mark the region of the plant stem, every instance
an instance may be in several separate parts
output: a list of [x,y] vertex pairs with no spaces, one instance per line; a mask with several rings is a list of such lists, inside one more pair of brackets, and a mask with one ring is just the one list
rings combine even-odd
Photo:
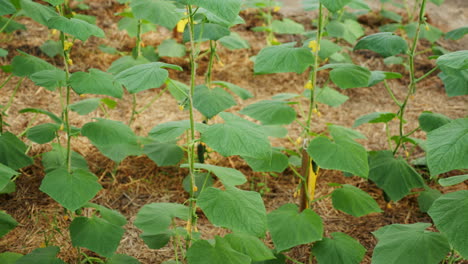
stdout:
[[1,89],[12,79],[13,75],[14,74],[10,74],[4,82],[0,85],[0,89]]
[[397,100],[393,92],[389,86],[387,80],[384,80],[384,85],[387,91],[391,97],[394,102],[400,107],[401,107],[402,103]]
[[303,263],[298,261],[286,255],[284,255],[287,259],[296,264],[305,264]]
[[196,186],[195,179],[195,170],[194,166],[195,162],[195,126],[193,106],[193,100],[195,88],[195,82],[196,68],[197,66],[196,61],[197,53],[195,45],[194,36],[194,16],[196,12],[193,12],[191,5],[187,5],[188,12],[189,18],[189,22],[190,48],[191,46],[190,57],[191,74],[190,83],[190,90],[188,98],[188,102],[190,119],[190,128],[188,142],[188,148],[187,150],[188,154],[189,168],[190,184],[191,188],[189,204],[189,217],[188,221],[187,226],[188,235],[186,239],[186,248],[190,247],[193,235],[193,231],[196,226],[196,222],[197,218],[196,213],[196,200],[194,195],[195,193],[194,191]]
[[132,94],[132,109],[130,118],[128,122],[128,124],[129,128],[132,124],[135,118],[135,116],[137,113],[136,109],[137,107],[137,101],[136,94]]
[[163,90],[154,97],[153,98],[150,102],[140,109],[141,110],[136,111],[136,114],[140,114],[145,111],[156,101],[161,97],[168,88],[167,85]]
[[393,146],[391,140],[391,134],[390,136],[389,125],[387,121],[385,124],[385,129],[388,142],[390,150],[391,148],[392,150]]
[[[142,39],[141,35],[142,21],[141,19],[138,20],[137,29],[137,35],[136,48],[134,56],[135,59],[138,59],[141,55],[141,47]],[[134,121],[135,117],[135,116],[137,113],[136,109],[137,107],[137,99],[136,94],[132,94],[132,110],[130,118],[128,122],[128,126],[130,127]]]
[[438,66],[435,67],[429,71],[419,78],[418,78],[414,81],[417,83],[429,76],[431,74],[438,69]]
[[1,111],[7,113],[9,108],[10,108],[13,102],[15,96],[25,77],[22,77],[16,85],[12,94],[9,99],[7,103],[2,109]]
[[208,88],[211,88],[212,76],[212,72],[215,56],[216,58],[216,42],[212,40],[210,40],[210,54],[208,66],[205,78],[205,82]]
[[18,14],[20,12],[15,12],[17,13],[14,13],[2,27],[1,29],[0,27],[0,33],[2,33],[7,27],[13,20]]

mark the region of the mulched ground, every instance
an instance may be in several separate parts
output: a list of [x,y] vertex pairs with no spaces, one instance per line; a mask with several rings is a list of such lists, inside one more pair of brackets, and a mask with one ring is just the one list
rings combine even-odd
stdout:
[[[118,251],[135,257],[145,264],[160,263],[173,257],[171,246],[158,250],[149,250],[139,237],[140,231],[131,224],[137,212],[143,205],[154,202],[175,202],[182,203],[188,198],[181,185],[187,171],[174,167],[158,167],[146,157],[129,157],[122,162],[115,179],[109,176],[114,167],[113,162],[103,156],[84,138],[73,139],[73,149],[85,156],[91,168],[99,177],[104,188],[92,201],[119,211],[127,217],[126,232]],[[0,208],[14,217],[21,225],[0,240],[0,252],[11,251],[25,254],[47,242],[61,247],[60,257],[70,263],[77,263],[77,251],[71,246],[67,228],[70,222],[63,218],[63,211],[57,203],[38,190],[44,174],[39,155],[51,147],[32,144],[30,155],[36,157],[35,164],[22,170],[22,174],[17,181],[17,192],[0,197]],[[330,198],[315,203],[314,210],[323,218],[326,235],[335,232],[343,232],[354,237],[368,249],[364,263],[369,263],[376,240],[370,233],[385,225],[399,223],[431,222],[426,214],[419,212],[416,197],[411,195],[388,207],[381,192],[374,184],[360,178],[346,178],[338,171],[325,171],[318,180],[317,197],[328,194],[333,190],[327,183],[333,182],[352,184],[370,193],[378,202],[384,213],[355,218],[333,209]],[[217,65],[213,73],[214,79],[231,82],[251,91],[256,97],[240,103],[231,110],[238,110],[251,103],[284,92],[301,93],[307,75],[283,74],[253,76],[253,65],[249,58],[257,53],[265,44],[264,33],[253,33],[248,29],[261,24],[255,13],[248,11],[242,14],[247,23],[234,27],[235,31],[248,40],[252,46],[251,50],[231,51],[220,47],[220,57],[223,63]],[[72,52],[74,63],[70,71],[82,71],[91,68],[106,69],[119,56],[102,53],[97,47],[101,44],[112,46],[122,51],[130,51],[136,41],[117,29],[115,13],[121,11],[123,7],[111,1],[92,1],[90,10],[83,13],[97,16],[99,25],[106,33],[107,39],[91,38],[88,42],[75,45]],[[323,130],[327,122],[350,127],[356,118],[364,114],[377,111],[398,111],[381,84],[375,87],[352,89],[340,91],[351,99],[337,109],[321,105],[322,117],[314,123],[317,132]],[[431,111],[444,114],[452,118],[458,118],[468,115],[468,96],[448,98],[440,81],[434,74],[419,84],[415,98],[409,102],[405,129],[409,131],[417,126],[417,117],[423,111]],[[262,191],[257,183],[265,183],[270,190],[262,195],[268,212],[286,203],[297,203],[297,199],[292,196],[299,182],[288,169],[277,177],[251,171],[243,161],[236,157],[224,158],[214,154],[208,162],[220,166],[235,167],[248,176],[250,182],[241,188]],[[57,94],[35,86],[30,80],[24,80],[6,121],[13,125],[7,129],[16,135],[25,129],[31,116],[27,114],[18,114],[18,110],[28,107],[42,108],[55,113],[61,112]],[[7,64],[17,53],[17,49],[45,59],[59,67],[63,65],[60,58],[51,59],[42,54],[39,48],[46,39],[54,38],[46,28],[26,18],[20,18],[20,22],[27,25],[28,31],[20,31],[10,35],[0,34],[0,47],[11,51],[6,59],[0,58],[0,64]],[[176,101],[168,94],[164,94],[148,111],[137,117],[132,128],[140,135],[146,135],[151,128],[163,122],[187,119],[188,114],[179,110]],[[357,129],[368,137],[362,143],[369,149],[378,150],[387,148],[384,127],[380,125],[364,125]],[[387,66],[371,52],[361,51],[352,54],[355,62],[371,69],[402,72],[402,66]],[[131,98],[127,93],[114,110],[110,111],[110,118],[114,120],[127,121],[130,115]],[[160,28],[155,32],[144,34],[144,44],[155,46],[171,36],[171,32]],[[213,226],[200,214],[199,229],[205,239],[227,233]],[[187,59],[165,59],[166,62],[178,64],[184,67],[184,72],[171,72],[171,78],[188,83],[189,76]],[[71,114],[72,125],[81,126],[95,117],[103,117],[102,113],[96,112],[86,117]],[[421,56],[416,59],[418,76],[433,67],[434,63]],[[404,97],[408,78],[391,83],[398,99]],[[287,254],[303,262],[307,261],[309,250],[305,247],[298,247]],[[144,106],[161,89],[153,89],[138,94],[138,104]],[[0,91],[0,104],[4,104],[19,79],[16,78]],[[376,23],[370,15],[359,18],[366,25],[366,35],[376,32]],[[313,14],[300,12],[290,17],[309,26]],[[457,50],[458,43],[441,41],[439,45],[449,50]],[[299,132],[299,127],[291,125],[289,136],[295,140]],[[290,141],[274,139],[273,145],[291,147]],[[465,183],[455,187],[439,188],[443,192],[467,188]],[[206,61],[201,60],[198,82],[202,82]],[[278,36],[279,41],[294,41],[298,36]],[[391,133],[397,134],[397,123],[392,123]],[[429,47],[429,43],[422,41],[421,50]],[[424,133],[417,132],[414,137],[425,138]],[[6,79],[6,75],[0,72],[0,83]],[[319,82],[325,82],[325,76],[319,75]],[[46,122],[46,118],[39,118],[36,123]],[[420,155],[422,151],[416,150],[414,157]],[[79,101],[79,97],[75,96],[72,101]]]

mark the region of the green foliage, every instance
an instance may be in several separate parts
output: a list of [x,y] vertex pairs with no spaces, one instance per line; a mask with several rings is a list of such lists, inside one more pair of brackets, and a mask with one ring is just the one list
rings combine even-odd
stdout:
[[184,45],[177,43],[177,41],[173,39],[166,39],[158,46],[158,50],[159,56],[164,57],[184,57],[186,53],[186,50]]
[[60,252],[59,247],[55,246],[48,246],[50,247],[43,248],[39,248],[32,251],[31,253],[24,256],[18,259],[15,263],[16,264],[64,264],[66,263],[61,260],[55,257]]
[[444,115],[436,113],[428,112],[423,112],[418,118],[419,124],[422,130],[426,132],[430,132],[434,130],[451,122],[453,120],[448,117]]
[[334,13],[342,9],[348,4],[352,1],[350,0],[320,0],[320,4],[321,3],[330,11]]
[[436,200],[434,202],[428,212],[438,229],[439,230],[446,235],[450,243],[464,258],[468,258],[468,241],[466,235],[468,231],[468,224],[466,220],[468,217],[468,191],[463,190],[442,195]]
[[195,93],[193,99],[193,104],[196,109],[206,117],[210,120],[212,118],[221,112],[237,104],[232,96],[232,95],[225,91],[224,89],[217,87],[211,89],[204,85],[199,85],[195,87]]
[[445,35],[445,39],[458,40],[465,36],[467,33],[468,35],[468,27],[462,27],[455,29],[446,33]]
[[[218,24],[210,23],[203,23],[195,25],[194,30],[194,35],[193,35],[195,42],[204,42],[209,40],[213,40],[215,41],[230,35],[230,32],[228,28]],[[183,41],[185,42],[189,42],[190,40],[190,34],[188,28],[184,31],[183,37]]]
[[10,179],[14,176],[18,175],[19,173],[4,165],[0,163],[0,190],[2,190],[10,183]]
[[[212,165],[199,163],[195,163],[194,166],[197,169],[203,169],[216,175],[221,181],[225,186],[233,186],[240,185],[246,182],[247,180],[244,174],[236,169],[223,167]],[[185,165],[181,166],[184,167],[188,167]]]
[[374,199],[370,195],[358,188],[351,185],[346,184],[339,188],[335,189],[332,193],[332,197],[333,207],[344,212],[357,217],[363,216],[375,212],[382,212],[382,211]]
[[92,112],[98,108],[101,103],[101,99],[99,98],[89,98],[91,99],[87,99],[79,101],[73,104],[69,105],[70,110],[75,112],[79,114],[80,115],[86,115]]
[[[42,157],[42,163],[45,168],[45,172],[48,173],[53,171],[57,169],[66,167],[67,158],[66,157],[66,149],[60,145],[56,143],[52,143],[52,150],[43,154]],[[87,162],[81,155],[74,151],[72,151],[71,156],[71,168],[76,169],[89,170]]]
[[180,0],[188,4],[193,4],[206,9],[214,14],[219,17],[230,22],[236,20],[239,12],[241,8],[242,0],[226,0],[221,2],[217,0]]
[[245,100],[253,97],[253,94],[249,91],[234,84],[228,82],[220,81],[213,81],[212,84],[221,86],[222,87],[226,88],[238,96],[242,99]]
[[254,70],[255,74],[263,74],[288,72],[302,73],[313,63],[314,59],[313,55],[308,48],[294,47],[295,43],[288,43],[281,45],[266,47],[260,51],[255,60]]
[[406,41],[401,37],[389,32],[383,32],[377,33],[372,35],[366,36],[358,41],[353,50],[367,49],[371,50],[385,57],[393,56],[399,54],[404,54],[407,52],[408,48]]
[[175,26],[182,16],[181,14],[176,11],[176,7],[172,1],[162,0],[132,0],[130,5],[134,14],[136,18],[143,19],[147,20],[155,24],[171,29]]
[[422,212],[427,212],[432,205],[434,201],[442,195],[438,190],[433,189],[426,187],[426,189],[418,195],[418,204],[421,211]]
[[253,157],[243,156],[242,157],[253,170],[259,172],[276,172],[280,173],[284,171],[288,166],[289,162],[287,156],[279,151],[273,149],[272,153],[271,158],[265,159]]
[[23,255],[17,253],[7,252],[3,252],[5,253],[0,253],[0,263],[7,264],[15,264],[17,260],[21,258]]
[[35,73],[46,70],[55,70],[55,67],[49,63],[37,57],[21,52],[21,55],[15,56],[11,63],[13,70],[13,74],[20,77],[26,76],[29,77]]
[[417,223],[405,225],[396,224],[385,226],[372,233],[378,240],[372,258],[372,263],[378,264],[382,263],[389,264],[436,264],[441,262],[450,250],[448,242],[444,235],[440,233],[430,232],[425,230],[431,225],[427,223]]
[[246,115],[260,121],[263,125],[286,125],[292,123],[296,118],[296,111],[292,107],[287,104],[289,103],[285,101],[275,100],[265,100],[249,105],[240,111],[239,113]]
[[455,176],[447,178],[441,179],[438,181],[440,185],[446,187],[446,186],[450,186],[458,184],[467,180],[468,180],[468,175],[458,175],[460,176]]
[[364,35],[364,30],[360,24],[356,21],[347,18],[344,22],[340,22],[336,20],[332,20],[331,22],[327,24],[326,29],[327,32],[330,37],[341,38],[351,44],[355,43],[357,39]]
[[250,45],[247,40],[243,39],[239,34],[235,32],[231,32],[229,36],[225,36],[219,39],[219,43],[220,43],[225,47],[232,50],[241,49],[246,49],[250,48]]
[[333,263],[348,264],[356,264],[361,263],[364,257],[366,250],[358,241],[347,235],[339,232],[331,233],[331,238],[323,238],[323,240],[317,242],[312,246],[312,251],[317,260],[319,264]]
[[71,35],[85,42],[89,37],[94,36],[101,38],[105,37],[104,31],[95,25],[89,23],[83,20],[74,18],[69,19],[61,16],[56,16],[47,20],[47,26],[58,30]]
[[208,262],[214,264],[225,264],[228,259],[229,263],[236,264],[240,264],[251,263],[252,259],[248,256],[232,249],[228,242],[224,241],[219,237],[215,237],[215,242],[212,244],[205,240],[201,240],[197,241],[191,246],[187,252],[187,259],[189,264],[203,264]]
[[23,142],[14,135],[8,132],[0,134],[0,149],[4,150],[8,150],[8,152],[4,151],[0,151],[0,164],[3,164],[12,169],[17,170],[32,164],[33,162],[32,158],[31,158],[25,154],[27,147]]
[[15,219],[3,211],[0,211],[0,238],[7,234],[9,232],[17,226],[18,224]]
[[181,161],[184,155],[184,151],[180,147],[173,143],[153,142],[145,145],[143,149],[143,153],[145,154],[159,166],[166,166],[175,165]]
[[139,261],[132,257],[127,255],[121,254],[115,254],[105,263],[108,264],[141,264]]
[[296,22],[290,19],[285,18],[282,21],[278,20],[274,20],[271,25],[273,33],[274,32],[280,34],[301,34],[305,32],[304,27],[303,25]]
[[299,213],[297,205],[291,204],[286,204],[268,214],[268,227],[276,250],[279,252],[286,250],[298,245],[305,244],[320,240],[322,239],[323,230],[323,226],[321,218],[313,210],[307,209]]
[[55,139],[57,131],[61,128],[59,124],[49,123],[44,123],[38,125],[31,128],[27,131],[27,138],[34,142],[41,144],[44,144],[49,142]]
[[257,236],[258,237],[264,237],[266,230],[266,210],[259,193],[250,191],[244,191],[228,185],[226,185],[226,190],[222,191],[211,186],[201,193],[198,199],[198,204],[212,224],[219,226],[228,228],[236,232],[241,232]]
[[26,14],[25,15],[31,18],[37,22],[45,26],[49,26],[48,21],[53,18],[59,17],[58,15],[52,7],[43,5],[39,3],[35,2],[31,0],[20,0],[21,6],[22,11]]
[[14,5],[8,0],[3,0],[1,1],[0,2],[0,16],[16,13],[16,9]]
[[123,94],[123,89],[120,83],[115,81],[112,75],[97,69],[89,69],[89,73],[83,72],[77,72],[72,74],[69,80],[71,86],[76,93],[81,94],[88,94],[107,95],[118,98],[121,98]]
[[55,69],[38,71],[29,76],[31,77],[30,78],[36,85],[41,86],[45,88],[50,91],[54,91],[56,88],[65,86],[66,82],[66,74],[64,71],[54,68]]

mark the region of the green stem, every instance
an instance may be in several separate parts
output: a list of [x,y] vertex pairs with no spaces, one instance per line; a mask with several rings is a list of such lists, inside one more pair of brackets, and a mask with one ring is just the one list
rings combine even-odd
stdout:
[[161,97],[168,88],[167,85],[163,90],[154,97],[153,98],[150,102],[140,109],[141,110],[136,111],[136,114],[140,114],[145,111],[156,101]]
[[9,99],[7,103],[2,109],[1,111],[7,113],[8,110],[11,106],[18,90],[25,78],[26,77],[22,77],[16,85],[12,94]]
[[303,263],[298,261],[286,255],[284,255],[287,259],[296,264],[305,264]]
[[273,1],[269,0],[267,8],[266,19],[267,27],[268,31],[267,40],[267,46],[271,46],[275,37],[274,36],[273,30],[272,27],[272,17],[271,6],[272,2]]
[[137,34],[136,51],[135,58],[139,58],[141,55],[141,50],[142,38],[141,34],[142,30],[142,20],[140,19],[138,20],[137,29]]
[[429,71],[419,78],[418,78],[414,81],[417,83],[429,76],[431,74],[439,68],[437,65],[436,67],[435,67]]
[[1,89],[12,79],[13,75],[14,74],[10,74],[4,82],[0,85],[0,89]]
[[389,145],[389,149],[392,149],[393,147],[391,140],[391,136],[390,134],[389,127],[388,123],[385,123],[385,129],[388,142]]
[[15,12],[17,13],[14,13],[2,27],[1,29],[0,27],[0,33],[2,33],[13,20],[18,14],[20,12]]
[[205,82],[207,86],[207,87],[211,88],[212,76],[212,71],[214,62],[216,55],[216,42],[211,40],[210,41],[210,54],[208,66],[207,71],[205,77]]
[[384,80],[384,85],[387,91],[391,97],[394,102],[400,107],[401,107],[402,103],[397,100],[393,92],[389,86],[387,80]]
[[136,109],[137,107],[137,101],[136,94],[132,94],[132,109],[130,118],[128,122],[128,126],[130,127],[134,121],[135,117],[135,116],[137,113]]

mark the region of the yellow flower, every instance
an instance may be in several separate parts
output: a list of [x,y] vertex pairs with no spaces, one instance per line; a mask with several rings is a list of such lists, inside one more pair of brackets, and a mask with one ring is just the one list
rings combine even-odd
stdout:
[[193,186],[193,192],[197,192],[198,191],[198,187],[197,186]]
[[409,152],[405,150],[405,154],[407,158],[410,156]]
[[57,35],[58,34],[58,30],[54,29],[52,29],[51,32],[52,35]]
[[282,43],[280,42],[275,38],[273,38],[270,43],[272,44],[270,45],[279,45]]
[[308,90],[312,90],[314,88],[311,80],[309,80],[304,86],[304,88]]
[[71,13],[73,17],[76,16],[76,12],[74,12],[72,11]]
[[177,24],[176,29],[177,27],[177,32],[182,33],[183,33],[186,25],[189,21],[189,19],[181,19]]
[[430,29],[429,25],[427,24],[425,24],[425,27],[426,31],[429,31]]
[[295,142],[296,145],[300,145],[302,142],[302,138],[300,137],[298,137]]
[[64,124],[62,123],[59,128],[60,131],[63,131],[64,129]]
[[182,111],[184,110],[184,106],[183,105],[179,105],[179,110]]
[[280,6],[274,6],[273,11],[274,12],[279,12],[281,8]]
[[45,248],[46,246],[45,242],[41,242],[40,246],[38,247],[42,248]]
[[321,113],[317,108],[315,108],[311,111],[319,117],[321,117],[322,114]]
[[69,216],[68,215],[64,215],[63,218],[63,220],[68,221],[69,220]]
[[64,48],[63,46],[64,51],[66,51],[70,50],[73,45],[73,43],[68,41],[64,41]]
[[313,40],[309,42],[308,46],[312,51],[314,53],[318,51],[319,49],[320,51],[320,48],[317,41],[315,40]]
[[68,58],[66,61],[68,65],[73,65],[73,63],[72,59]]

